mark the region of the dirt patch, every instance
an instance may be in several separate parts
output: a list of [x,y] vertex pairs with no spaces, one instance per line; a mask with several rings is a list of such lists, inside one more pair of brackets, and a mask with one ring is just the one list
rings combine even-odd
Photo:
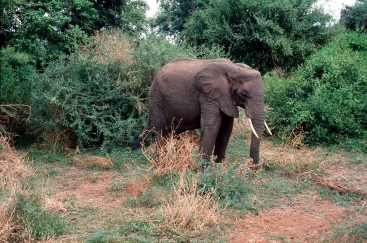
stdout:
[[354,190],[358,190],[362,191],[367,195],[367,163],[363,162],[363,163],[348,165],[348,159],[339,153],[335,153],[327,160],[323,161],[322,165],[322,169],[326,172],[325,178],[330,181],[334,181],[335,183],[340,185],[344,187],[350,188]]
[[251,242],[255,243],[266,242],[283,242],[287,241],[292,242],[319,242],[325,235],[334,230],[333,225],[341,220],[344,213],[344,209],[331,203],[331,202],[320,199],[311,204],[307,205],[308,210],[300,209],[291,207],[281,208],[277,207],[270,210],[264,211],[258,215],[248,214],[242,218],[237,218],[234,223],[234,227],[228,232],[228,242]]
[[49,186],[43,189],[51,193],[51,198],[60,201],[65,201],[72,200],[75,207],[94,207],[103,209],[104,208],[114,208],[120,205],[122,201],[128,197],[127,193],[123,193],[122,190],[117,189],[113,189],[113,183],[122,183],[124,179],[120,172],[112,171],[91,171],[85,170],[72,166],[66,170],[60,166],[53,164],[53,168],[59,168],[62,174],[51,176],[45,184]]

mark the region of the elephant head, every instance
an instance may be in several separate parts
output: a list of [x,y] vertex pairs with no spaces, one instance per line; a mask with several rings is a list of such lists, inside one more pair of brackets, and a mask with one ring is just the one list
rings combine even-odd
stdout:
[[197,89],[201,91],[210,102],[216,103],[220,108],[222,112],[231,117],[235,118],[239,116],[238,110],[238,106],[243,108],[247,117],[248,117],[253,131],[251,140],[250,155],[254,164],[259,164],[259,159],[260,137],[264,128],[265,119],[264,98],[264,85],[263,85],[260,72],[257,71],[244,64],[233,64],[232,62],[218,61],[209,63],[198,72],[195,77]]

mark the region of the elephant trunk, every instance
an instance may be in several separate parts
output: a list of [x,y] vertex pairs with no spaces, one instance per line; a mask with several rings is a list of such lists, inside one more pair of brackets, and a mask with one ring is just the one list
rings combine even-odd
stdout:
[[257,116],[252,119],[253,126],[258,136],[258,138],[253,132],[251,138],[250,152],[250,156],[253,160],[254,165],[257,165],[259,162],[259,158],[260,142],[262,135],[262,134],[264,127],[264,116],[263,114]]

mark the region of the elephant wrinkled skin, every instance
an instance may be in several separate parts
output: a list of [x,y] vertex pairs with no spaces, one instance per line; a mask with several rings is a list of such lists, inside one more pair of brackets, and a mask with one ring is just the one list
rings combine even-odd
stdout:
[[[181,58],[172,61],[163,66],[156,74],[148,93],[149,115],[145,131],[150,122],[155,129],[157,145],[161,146],[163,142],[162,138],[174,128],[177,133],[188,130],[200,128],[201,132],[200,151],[204,160],[209,161],[214,149],[215,162],[221,162],[225,157],[225,152],[232,132],[234,119],[239,117],[238,106],[244,108],[246,116],[251,119],[256,134],[261,135],[264,128],[264,88],[261,78],[261,74],[257,71],[244,64],[234,63],[227,59],[197,60],[186,58]],[[259,163],[259,156],[260,138],[252,132],[250,155],[255,165]],[[144,137],[144,132],[136,137],[133,143],[133,148],[137,148]]]

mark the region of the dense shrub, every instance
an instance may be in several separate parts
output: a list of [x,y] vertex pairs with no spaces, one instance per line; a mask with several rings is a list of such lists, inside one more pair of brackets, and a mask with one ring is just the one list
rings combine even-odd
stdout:
[[31,95],[31,83],[29,77],[36,71],[34,67],[34,59],[28,54],[17,52],[14,48],[8,47],[0,49],[0,66],[1,64],[0,78],[0,132],[7,132],[11,134],[18,133],[24,134],[25,127],[24,119],[28,118],[31,112],[30,106],[25,105],[29,104]]
[[[129,144],[133,137],[141,131],[145,124],[147,109],[146,102],[148,90],[155,73],[162,65],[177,57],[195,57],[193,50],[171,44],[166,40],[156,36],[149,36],[135,44],[118,32],[109,32],[97,38],[97,42],[90,47],[84,48],[80,53],[62,58],[50,64],[43,72],[36,75],[33,85],[33,116],[32,123],[34,133],[43,133],[43,137],[47,137],[53,130],[59,130],[58,137],[62,132],[70,138],[74,136],[79,147],[101,146],[105,149],[111,145],[120,146]],[[221,52],[216,49],[212,52],[208,50],[201,51],[200,55],[214,57]]]
[[367,89],[367,34],[362,32],[346,32],[337,38],[319,52],[312,56],[294,73],[294,77],[287,79],[279,77],[272,72],[264,77],[266,85],[266,102],[270,106],[269,117],[275,127],[275,131],[282,131],[289,127],[295,128],[299,123],[305,133],[305,142],[312,144],[337,144],[342,143],[346,145],[353,139],[360,139],[359,148],[366,149],[367,145],[365,138],[367,137],[367,101],[366,97]]

